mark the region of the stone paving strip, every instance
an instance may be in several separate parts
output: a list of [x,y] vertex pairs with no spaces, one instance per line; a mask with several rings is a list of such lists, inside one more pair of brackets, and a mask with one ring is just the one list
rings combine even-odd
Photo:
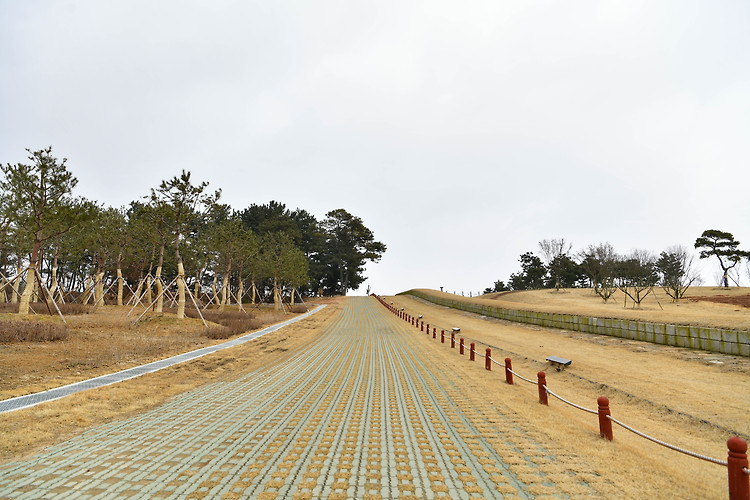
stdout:
[[[547,449],[511,415],[505,416],[487,403],[466,396],[457,380],[449,378],[443,369],[420,355],[413,330],[384,310],[373,298],[352,298],[314,342],[277,366],[263,367],[236,379],[214,383],[187,393],[158,408],[135,417],[101,426],[29,459],[0,465],[0,498],[303,498],[532,498],[540,494],[558,497],[596,495],[596,477],[579,472],[562,450]],[[580,475],[576,481],[555,482],[555,474]]]

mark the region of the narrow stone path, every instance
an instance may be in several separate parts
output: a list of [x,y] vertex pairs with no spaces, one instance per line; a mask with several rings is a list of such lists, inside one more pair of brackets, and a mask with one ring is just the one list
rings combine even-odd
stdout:
[[[99,427],[30,459],[0,466],[0,498],[393,498],[400,497],[499,498],[506,494],[519,498],[532,498],[527,485],[533,483],[554,493],[554,485],[536,473],[534,458],[554,460],[548,451],[523,435],[509,420],[505,437],[499,423],[490,421],[461,397],[461,392],[437,366],[421,358],[413,342],[414,333],[370,297],[349,298],[344,309],[321,334],[317,341],[279,366],[261,368],[238,379],[204,386],[140,416]],[[511,465],[523,465],[531,474],[517,475]]]

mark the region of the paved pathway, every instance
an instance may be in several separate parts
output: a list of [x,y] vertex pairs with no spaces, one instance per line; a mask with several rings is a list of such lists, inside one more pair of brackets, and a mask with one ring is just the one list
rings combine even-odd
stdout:
[[353,498],[436,497],[467,498],[475,495],[494,499],[504,494],[531,497],[524,483],[534,482],[551,489],[545,478],[526,474],[522,482],[507,461],[508,456],[530,470],[535,466],[528,455],[543,456],[550,454],[535,444],[521,452],[515,447],[521,430],[509,425],[509,435],[498,440],[498,428],[462,402],[460,391],[434,364],[420,359],[414,345],[414,331],[385,310],[373,298],[353,298],[314,343],[279,366],[260,369],[235,380],[215,383],[185,394],[160,407],[136,417],[99,427],[26,461],[0,465],[0,498]]

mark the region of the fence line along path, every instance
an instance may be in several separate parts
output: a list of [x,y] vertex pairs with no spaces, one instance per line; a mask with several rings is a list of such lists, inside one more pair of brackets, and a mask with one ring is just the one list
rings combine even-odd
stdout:
[[594,474],[566,472],[571,481],[553,481],[539,467],[546,462],[562,468],[567,457],[557,457],[511,421],[493,414],[491,418],[464,397],[463,390],[446,375],[444,367],[421,357],[417,337],[405,324],[384,310],[373,297],[348,298],[344,307],[311,345],[292,353],[286,362],[194,390],[142,415],[96,428],[30,459],[0,465],[0,498],[308,498],[481,497],[494,498],[508,494],[523,498],[547,494],[561,496],[600,495],[596,481],[605,481]]

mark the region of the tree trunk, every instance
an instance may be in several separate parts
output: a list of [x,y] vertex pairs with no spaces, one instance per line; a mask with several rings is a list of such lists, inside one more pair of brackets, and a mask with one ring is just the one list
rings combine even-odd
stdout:
[[87,275],[87,277],[85,283],[85,288],[84,293],[83,304],[87,304],[91,296],[92,292],[92,284],[93,280],[92,275]]
[[274,278],[273,290],[274,308],[276,310],[280,310],[281,308],[281,299],[276,278]]
[[254,280],[254,278],[251,278],[251,304],[255,306],[256,300],[256,288]]
[[104,287],[103,283],[104,269],[103,271],[104,263],[104,259],[98,256],[97,257],[97,266],[96,271],[94,275],[95,279],[93,286],[94,290],[94,306],[103,305],[103,301]]
[[58,263],[58,253],[59,249],[57,246],[55,249],[51,273],[51,279],[50,294],[54,299],[54,293],[56,292],[58,285],[57,279]]
[[177,281],[178,293],[178,297],[177,318],[181,319],[185,318],[185,310],[186,300],[185,289],[186,287],[184,279],[184,275],[185,275],[183,263],[180,257],[178,261],[178,274]]
[[11,303],[14,304],[18,303],[19,292],[20,280],[20,276],[23,270],[20,266],[21,259],[19,255],[19,267],[17,267],[16,279],[15,280],[12,287],[12,291],[13,291],[11,299]]
[[141,270],[139,277],[137,286],[135,292],[134,291],[133,305],[137,305],[139,298],[140,300],[141,293],[143,289],[144,279],[142,271]]
[[156,288],[156,293],[157,295],[156,302],[153,307],[153,311],[157,313],[163,313],[163,284],[161,278],[162,265],[158,265],[156,269],[154,280]]
[[104,282],[103,284],[104,271],[100,269],[96,276],[95,293],[95,305],[104,305]]
[[196,302],[196,303],[200,300],[201,284],[201,277],[205,268],[204,266],[204,269],[203,269],[199,270],[196,272],[196,276],[194,288],[194,298]]
[[152,276],[149,274],[146,278],[146,299],[145,303],[147,307],[150,306],[151,302],[153,301],[152,290]]
[[295,294],[296,288],[292,286],[291,293],[290,306],[294,306],[295,302]]
[[123,303],[123,278],[121,266],[122,258],[122,252],[121,250],[118,256],[116,274],[117,272],[117,305],[122,307]]
[[242,301],[244,292],[244,288],[242,278],[242,272],[240,267],[240,269],[238,279],[239,283],[238,284],[237,300],[238,306],[238,308],[241,312],[242,308]]
[[28,315],[29,311],[29,306],[32,293],[35,284],[36,268],[35,264],[31,263],[27,271],[26,278],[26,285],[20,298],[19,311],[19,315]]
[[32,288],[32,292],[31,303],[35,303],[39,302],[38,295],[38,283],[37,279],[34,279]]
[[220,305],[218,310],[224,310],[228,302],[228,293],[229,281],[231,270],[231,260],[228,265],[223,279],[222,286],[222,292]]
[[163,283],[161,279],[161,273],[163,265],[163,261],[164,251],[165,246],[162,241],[160,249],[159,262],[156,270],[155,277],[157,297],[156,302],[154,309],[154,312],[159,313],[163,313]]

